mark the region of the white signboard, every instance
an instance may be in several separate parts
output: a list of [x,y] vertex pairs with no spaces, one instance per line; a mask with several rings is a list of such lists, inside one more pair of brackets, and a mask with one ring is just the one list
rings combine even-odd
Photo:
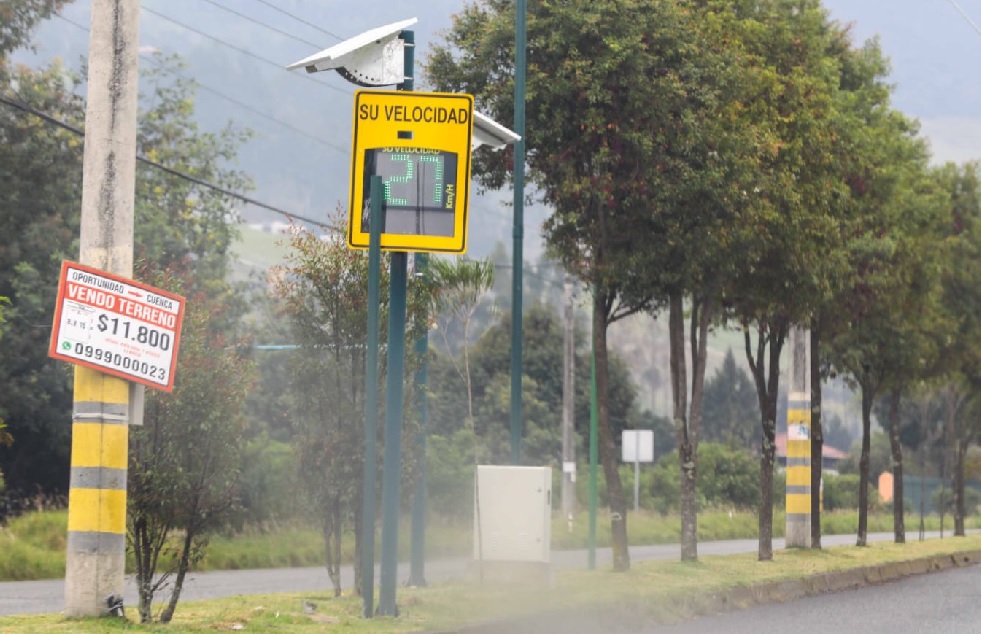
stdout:
[[185,302],[184,298],[137,282],[83,265],[65,261],[62,268],[49,352],[49,356],[91,368],[168,392],[172,390]]
[[626,463],[632,463],[637,462],[650,463],[654,461],[653,450],[653,430],[623,430],[622,435],[622,461]]

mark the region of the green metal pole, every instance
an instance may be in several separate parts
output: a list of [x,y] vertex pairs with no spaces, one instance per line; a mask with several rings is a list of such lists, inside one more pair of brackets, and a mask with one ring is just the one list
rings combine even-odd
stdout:
[[[427,354],[429,342],[428,330],[415,341],[415,350],[420,364],[415,377],[417,393],[417,403],[420,419],[419,437],[416,447],[416,456],[419,471],[412,509],[410,572],[408,585],[418,587],[426,587],[425,574],[425,524],[426,502],[426,452],[428,417],[427,380],[428,368]],[[425,277],[425,270],[428,263],[428,255],[421,253],[416,255],[417,275]]]
[[[398,518],[400,502],[401,454],[406,316],[407,252],[392,252],[391,257],[389,310],[388,359],[386,398],[386,414],[383,483],[382,520],[382,545],[378,615],[399,616],[396,601],[398,552]],[[413,90],[414,54],[414,32],[406,30],[399,35],[404,42],[404,72],[405,80],[398,89],[409,91]]]
[[388,351],[382,502],[381,564],[378,615],[397,616],[396,596],[398,553],[398,526],[400,499],[402,426],[406,308],[407,253],[394,251],[391,255],[389,315]]
[[590,462],[589,473],[589,523],[588,546],[588,569],[596,569],[596,559],[595,555],[596,545],[597,511],[597,474],[598,452],[598,416],[595,353],[595,347],[593,347],[591,358],[590,416],[589,455]]
[[516,0],[515,31],[514,132],[521,137],[514,146],[514,193],[512,290],[511,357],[511,426],[510,430],[511,462],[516,465],[521,462],[522,415],[522,371],[523,269],[523,221],[525,150],[526,46],[526,24],[527,0]]
[[370,209],[368,293],[367,349],[365,391],[364,447],[362,529],[361,536],[362,548],[361,552],[363,617],[372,618],[374,606],[374,559],[376,503],[377,433],[378,378],[380,281],[380,244],[383,194],[381,176],[372,176],[370,183]]

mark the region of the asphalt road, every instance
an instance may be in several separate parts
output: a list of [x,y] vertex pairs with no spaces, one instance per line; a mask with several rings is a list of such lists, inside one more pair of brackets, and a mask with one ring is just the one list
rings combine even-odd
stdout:
[[698,619],[673,627],[655,627],[638,631],[634,634],[699,634],[721,632],[728,634],[784,634],[788,633],[881,634],[958,634],[981,633],[981,566],[972,566],[939,573],[911,577],[897,582],[833,594],[810,597],[789,603],[765,605],[712,617]]
[[[191,601],[241,595],[289,592],[323,592],[331,587],[324,567],[222,571],[189,574],[182,590],[181,601]],[[17,614],[58,613],[64,609],[64,579],[20,582],[0,582],[0,616]],[[425,579],[431,583],[465,578],[469,558],[428,561],[425,568]],[[721,555],[756,552],[758,545],[757,539],[699,543],[699,555]],[[656,545],[630,547],[632,561],[667,559],[679,559],[680,545]],[[554,551],[552,555],[552,564],[557,568],[587,568],[587,551]],[[854,544],[855,535],[824,535],[821,541],[825,547]],[[126,607],[132,607],[138,603],[134,577],[127,576],[124,597]],[[596,562],[598,567],[611,566],[612,558],[610,549],[596,549]],[[349,589],[353,584],[353,569],[345,566],[342,570],[342,586]],[[869,541],[885,541],[893,539],[892,533],[878,533],[869,535]],[[409,572],[408,564],[400,564],[398,576],[401,583],[408,579]],[[784,540],[774,539],[773,549],[784,549]],[[916,532],[906,535],[909,541],[916,539]],[[381,574],[376,572],[376,583]],[[938,534],[927,534],[934,538]]]

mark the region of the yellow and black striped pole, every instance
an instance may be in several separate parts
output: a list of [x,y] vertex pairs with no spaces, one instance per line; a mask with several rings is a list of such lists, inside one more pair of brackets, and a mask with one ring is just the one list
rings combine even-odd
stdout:
[[108,612],[107,596],[122,596],[125,565],[127,461],[128,457],[128,382],[82,366],[76,366],[75,371],[66,578],[66,615],[71,616],[94,616]]
[[[136,127],[138,96],[138,42],[140,6],[138,0],[92,0],[91,15],[80,237],[80,263],[130,278],[133,271],[134,190],[136,159]],[[77,365],[75,372],[65,589],[65,615],[70,618],[108,615],[110,595],[123,596],[125,565],[126,495],[128,442],[129,382]]]
[[801,328],[793,328],[791,336],[791,377],[788,396],[786,458],[786,548],[808,548],[811,544],[811,462],[810,437],[811,419],[808,353],[809,342],[807,330]]
[[789,396],[787,417],[788,429],[786,448],[787,461],[786,472],[786,547],[809,547],[811,534],[811,464],[809,431],[810,427],[810,405],[809,394],[805,392],[792,392]]

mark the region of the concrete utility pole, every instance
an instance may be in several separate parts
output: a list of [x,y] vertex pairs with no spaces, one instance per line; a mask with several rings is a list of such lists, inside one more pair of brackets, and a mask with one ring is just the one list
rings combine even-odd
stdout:
[[[114,274],[132,277],[138,74],[139,1],[135,0],[92,0],[92,8],[84,153],[80,243],[80,262]],[[74,371],[74,395],[65,590],[65,615],[71,618],[107,615],[109,595],[122,596],[124,584],[129,403],[129,382],[77,365]]]
[[810,437],[811,419],[810,396],[809,332],[804,328],[795,326],[791,331],[790,341],[791,357],[787,418],[787,437],[786,450],[787,458],[786,481],[786,547],[791,547],[809,548],[811,544],[811,473]]
[[569,523],[570,531],[572,526],[575,501],[576,464],[575,457],[574,412],[575,343],[574,338],[574,284],[571,276],[567,273],[564,280],[564,340],[562,421],[563,425],[562,444],[562,471],[561,498],[562,512]]

